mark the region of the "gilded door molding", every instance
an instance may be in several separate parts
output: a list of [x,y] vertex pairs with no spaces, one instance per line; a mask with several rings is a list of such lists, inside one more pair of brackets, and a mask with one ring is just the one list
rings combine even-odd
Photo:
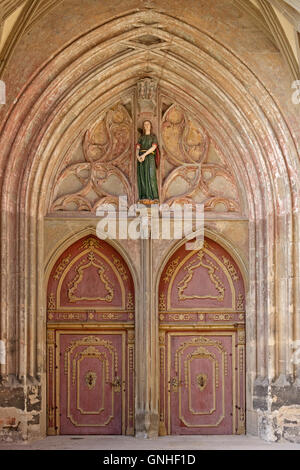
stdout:
[[92,235],[88,235],[72,244],[57,260],[50,273],[47,292],[47,322],[74,321],[97,321],[101,322],[106,320],[113,321],[134,321],[134,286],[131,274],[125,262],[121,256],[112,246]]
[[[159,313],[161,322],[178,321],[214,321],[223,320],[222,314],[230,315],[227,320],[238,321],[244,320],[245,302],[245,296],[243,278],[239,267],[230,255],[218,244],[212,240],[205,239],[203,249],[195,251],[189,251],[185,249],[185,245],[180,246],[167,263],[162,273],[159,285]],[[221,317],[217,316],[220,311]]]
[[[134,332],[134,287],[131,273],[121,255],[110,245],[92,235],[88,235],[74,243],[60,255],[50,274],[48,285],[47,318],[47,388],[48,434],[121,434],[134,435],[134,366],[135,337]],[[115,302],[114,308],[109,304]]]
[[243,278],[238,265],[226,250],[212,240],[205,239],[202,250],[194,251],[186,251],[183,244],[172,255],[163,269],[159,285],[158,305],[160,328],[159,340],[160,356],[160,434],[241,434],[245,432],[245,294]]

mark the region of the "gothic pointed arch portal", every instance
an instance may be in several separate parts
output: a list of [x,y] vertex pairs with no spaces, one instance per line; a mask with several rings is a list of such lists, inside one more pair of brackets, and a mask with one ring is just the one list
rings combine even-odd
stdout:
[[47,293],[47,378],[48,423],[47,430],[49,435],[62,434],[123,434],[132,435],[134,431],[134,383],[133,379],[134,345],[134,289],[132,277],[126,263],[118,252],[107,243],[98,239],[94,236],[88,235],[69,246],[57,259],[49,277]]
[[[290,82],[277,51],[247,14],[238,12],[231,1],[217,0],[210,2],[183,0],[174,7],[167,1],[163,12],[159,0],[153,0],[154,8],[141,8],[140,0],[132,0],[132,10],[128,11],[127,2],[101,2],[74,0],[59,3],[43,26],[22,37],[3,79],[8,85],[7,105],[1,108],[0,164],[1,176],[1,336],[6,345],[5,363],[0,364],[2,380],[17,404],[21,392],[24,404],[33,399],[33,406],[14,410],[13,418],[20,423],[19,431],[23,438],[45,435],[46,409],[45,389],[46,373],[45,310],[44,267],[51,254],[66,237],[95,225],[95,212],[99,203],[114,203],[120,192],[135,200],[132,179],[135,175],[132,133],[138,129],[137,114],[133,113],[139,91],[137,85],[141,78],[151,78],[158,82],[157,106],[148,99],[149,110],[156,113],[159,142],[163,149],[159,174],[160,195],[165,203],[204,201],[207,227],[239,245],[249,272],[247,382],[247,432],[277,438],[277,409],[286,412],[285,395],[298,396],[299,364],[294,363],[293,342],[300,337],[299,192],[299,146],[297,141],[299,117],[295,107],[291,106]],[[144,287],[156,285],[164,246],[160,245],[156,254],[146,239],[136,248],[127,239],[119,243],[123,257],[135,270],[136,294],[140,283],[136,320],[136,432],[148,436],[156,433],[158,420],[159,332],[156,304]],[[103,272],[99,296],[89,290],[84,296],[85,312],[92,302],[105,302],[112,297],[111,283],[106,281]],[[81,285],[74,276],[69,297],[61,298],[62,306],[81,297]],[[192,293],[183,278],[180,290],[181,302],[193,303],[192,295],[204,296],[203,292]],[[203,301],[217,302],[222,296],[222,286],[216,281],[209,295],[217,297]],[[67,17],[74,17],[81,28],[65,28],[66,2],[70,9]],[[116,154],[114,144],[120,135],[126,135],[124,150]],[[199,372],[198,383],[204,394],[209,386],[205,373]],[[87,376],[87,390],[93,393],[94,374]],[[58,25],[54,41],[47,41],[54,23]],[[86,262],[95,273],[100,260]],[[123,120],[112,112],[122,105]],[[275,63],[280,79],[276,81],[271,63]],[[32,43],[33,38],[40,45],[38,54]],[[77,272],[85,277],[86,267]],[[142,101],[138,112],[145,111]],[[130,118],[132,134],[128,134]]]
[[246,413],[245,398],[245,289],[242,274],[236,262],[228,252],[214,241],[206,238],[202,249],[197,251],[187,251],[184,245],[177,249],[167,262],[161,276],[159,286],[160,360],[160,433],[189,435],[194,434],[245,434],[245,419]]

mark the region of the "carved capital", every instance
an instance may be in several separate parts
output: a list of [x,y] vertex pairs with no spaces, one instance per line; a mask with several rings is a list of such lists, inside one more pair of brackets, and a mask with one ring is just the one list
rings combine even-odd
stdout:
[[150,78],[144,78],[137,83],[137,89],[138,101],[139,113],[152,113],[156,116],[157,94],[157,81]]

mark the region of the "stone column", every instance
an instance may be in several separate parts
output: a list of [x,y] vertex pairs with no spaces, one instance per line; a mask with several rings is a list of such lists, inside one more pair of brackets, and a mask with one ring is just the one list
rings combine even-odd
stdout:
[[158,383],[159,379],[158,362],[158,322],[155,305],[155,297],[153,289],[152,258],[153,260],[152,242],[150,238],[150,224],[146,221],[142,229],[144,237],[141,241],[141,290],[139,298],[139,303],[140,307],[136,317],[136,437],[154,437],[158,435],[159,421],[158,398]]

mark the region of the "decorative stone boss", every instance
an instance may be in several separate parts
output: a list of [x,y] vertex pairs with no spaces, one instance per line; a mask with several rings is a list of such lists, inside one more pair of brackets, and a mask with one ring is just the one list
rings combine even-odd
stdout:
[[152,125],[149,120],[145,120],[143,124],[143,131],[141,137],[140,137],[136,146],[136,156],[138,161],[137,166],[137,177],[139,197],[139,202],[146,204],[158,203],[159,199],[157,179],[156,170],[159,166],[160,161],[160,157],[158,145],[158,141],[156,135],[152,133]]

